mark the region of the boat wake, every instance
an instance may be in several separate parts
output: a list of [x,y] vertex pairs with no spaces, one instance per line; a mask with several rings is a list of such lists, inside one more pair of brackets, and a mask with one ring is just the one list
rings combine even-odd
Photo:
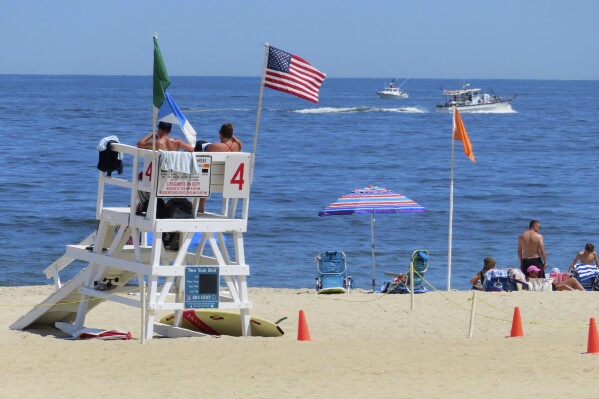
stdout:
[[188,113],[202,113],[223,112],[242,112],[253,111],[252,109],[240,108],[183,108],[183,112],[184,111]]
[[389,108],[367,107],[350,107],[342,108],[326,107],[321,108],[305,109],[296,110],[292,110],[291,112],[304,114],[327,114],[348,113],[371,112],[384,112],[407,113],[427,113],[428,111],[422,108],[418,107],[403,107]]

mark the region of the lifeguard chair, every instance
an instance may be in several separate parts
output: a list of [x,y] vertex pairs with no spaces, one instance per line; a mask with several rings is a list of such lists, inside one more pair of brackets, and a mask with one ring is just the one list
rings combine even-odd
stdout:
[[[43,302],[10,326],[11,329],[25,329],[33,324],[54,326],[73,336],[84,326],[87,313],[103,301],[112,301],[142,309],[144,337],[150,340],[155,333],[166,336],[204,335],[177,328],[181,322],[182,313],[186,306],[205,307],[239,311],[243,336],[251,335],[250,316],[251,303],[248,296],[247,279],[250,271],[245,259],[243,235],[247,230],[250,186],[252,175],[251,154],[242,152],[228,153],[191,153],[200,169],[197,174],[183,175],[157,168],[159,153],[122,144],[112,144],[110,150],[125,154],[124,165],[131,165],[130,179],[110,176],[103,172],[99,172],[96,218],[99,222],[97,231],[77,245],[68,245],[65,255],[45,269],[46,276],[54,281],[55,291]],[[183,219],[160,219],[156,217],[157,203],[161,197],[184,197],[192,199],[192,217]],[[197,213],[200,198],[216,195],[222,198],[220,212]],[[85,261],[88,265],[67,283],[62,283],[59,273],[75,260]],[[115,206],[107,204],[106,193],[108,189],[125,190],[129,196],[118,198],[131,206]],[[155,322],[155,312],[168,309],[176,314],[173,327]],[[166,250],[162,240],[162,235],[178,231],[180,237],[178,250]],[[147,295],[140,295],[139,299],[124,294],[134,290],[126,284],[136,277],[140,288],[147,281]],[[138,191],[149,196],[147,211],[143,213],[137,211]],[[198,244],[191,246],[192,236],[196,233],[202,234]],[[165,300],[170,292],[176,293],[174,302]],[[207,246],[211,249],[209,256],[204,253]],[[152,239],[146,241],[150,231]],[[139,171],[144,178],[138,179]]]

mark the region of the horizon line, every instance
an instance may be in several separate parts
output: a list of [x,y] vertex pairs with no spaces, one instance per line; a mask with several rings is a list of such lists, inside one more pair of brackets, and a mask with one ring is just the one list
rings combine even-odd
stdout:
[[[128,77],[151,78],[152,74],[146,74],[142,75],[136,74],[88,74],[82,73],[78,74],[70,73],[0,73],[0,76],[58,76],[103,77]],[[565,78],[470,78],[469,80],[525,80],[548,81],[599,81],[599,79]],[[174,74],[169,76],[182,78],[251,78],[260,79],[262,76],[248,75],[178,75]],[[394,79],[386,77],[368,77],[346,76],[327,76],[327,79]],[[412,80],[455,80],[464,81],[464,78],[453,78],[449,77],[445,78],[437,77],[419,77],[415,78],[408,78]],[[399,79],[406,78],[401,76]]]

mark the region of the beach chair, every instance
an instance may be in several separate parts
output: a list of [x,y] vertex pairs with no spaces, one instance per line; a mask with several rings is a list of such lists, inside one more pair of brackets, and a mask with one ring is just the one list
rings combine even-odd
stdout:
[[593,287],[598,285],[599,275],[599,269],[596,265],[588,264],[575,264],[572,270],[572,276],[576,278],[586,291],[590,291],[594,290]]
[[428,270],[429,254],[427,250],[417,250],[412,253],[408,270],[406,274],[390,273],[386,272],[385,275],[394,277],[391,281],[382,286],[381,292],[385,292],[391,294],[401,293],[402,294],[410,292],[411,283],[410,280],[410,270],[413,269],[413,281],[414,293],[424,293],[429,291],[424,284],[424,273]]
[[485,275],[483,286],[483,291],[494,292],[505,292],[516,291],[522,289],[529,289],[529,285],[523,273],[519,269],[513,268],[508,269],[490,269]]
[[516,290],[517,288],[512,280],[509,275],[509,271],[505,269],[490,269],[485,275],[483,286],[483,290],[489,292],[504,292]]
[[349,293],[353,287],[353,278],[347,275],[346,258],[345,252],[337,251],[323,251],[316,256],[317,269],[319,274],[316,278],[316,291],[320,294],[326,294]]

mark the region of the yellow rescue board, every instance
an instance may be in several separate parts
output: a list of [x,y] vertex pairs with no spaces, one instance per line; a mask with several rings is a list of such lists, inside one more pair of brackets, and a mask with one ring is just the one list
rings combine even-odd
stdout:
[[[179,327],[211,335],[219,335],[242,336],[240,312],[226,311],[214,309],[183,310],[182,325]],[[251,333],[252,336],[274,337],[282,336],[284,332],[279,326],[272,322],[252,315],[250,319]],[[160,323],[173,326],[174,314],[169,314],[161,319]]]

